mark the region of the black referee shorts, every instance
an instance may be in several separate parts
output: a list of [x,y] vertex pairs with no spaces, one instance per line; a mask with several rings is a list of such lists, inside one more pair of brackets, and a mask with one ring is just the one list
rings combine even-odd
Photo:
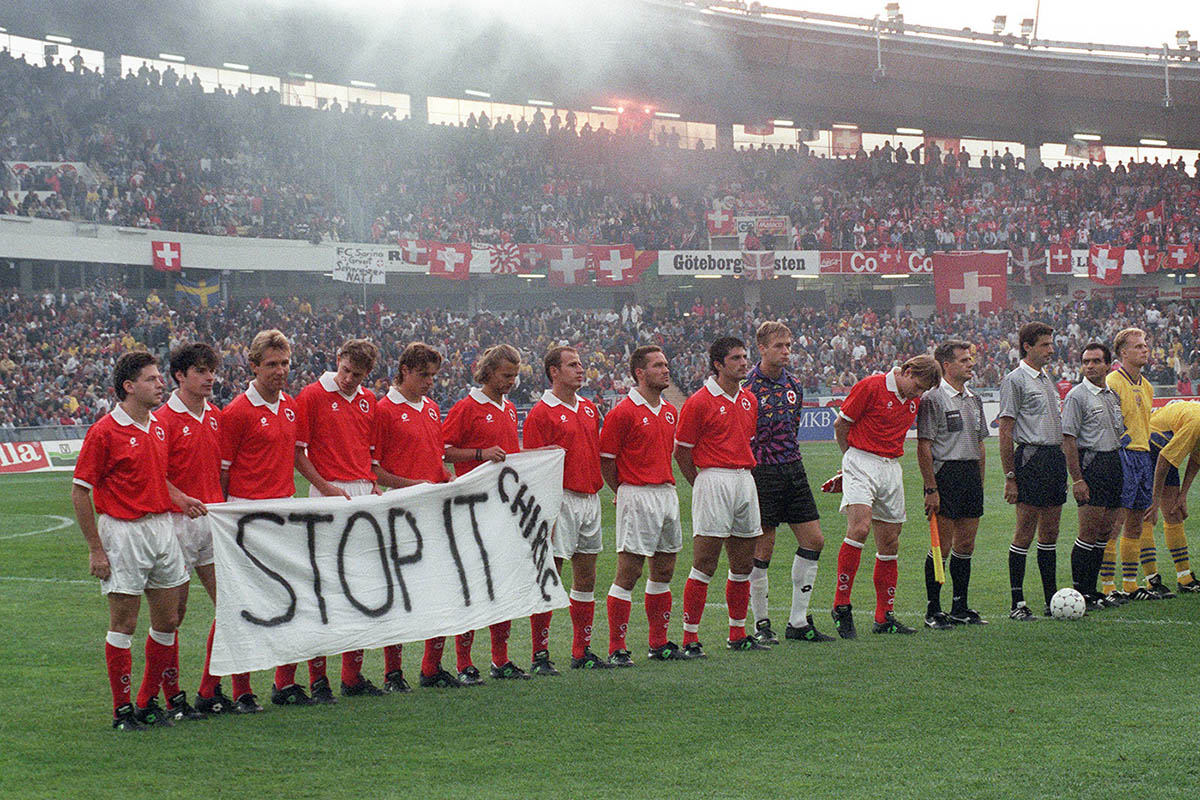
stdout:
[[940,504],[938,515],[955,520],[977,518],[983,516],[983,485],[979,460],[974,460],[945,461],[935,474]]
[[762,528],[776,528],[780,523],[800,524],[818,520],[819,516],[802,461],[795,461],[782,464],[764,464],[753,468],[752,473],[757,488]]
[[1089,501],[1085,505],[1110,509],[1123,508],[1122,497],[1123,473],[1119,450],[1106,452],[1082,450],[1080,456],[1082,476],[1089,490]]
[[1015,449],[1015,465],[1014,469],[1018,492],[1017,503],[1035,507],[1049,507],[1065,505],[1066,499],[1067,474],[1065,457],[1060,446],[1017,445]]

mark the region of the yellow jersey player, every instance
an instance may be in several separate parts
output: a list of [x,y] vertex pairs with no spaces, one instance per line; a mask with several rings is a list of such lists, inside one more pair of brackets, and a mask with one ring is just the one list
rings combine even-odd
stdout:
[[[1187,493],[1200,468],[1200,402],[1173,402],[1154,411],[1150,418],[1150,440],[1151,453],[1155,460],[1152,503],[1145,516],[1148,525],[1152,528],[1159,509],[1163,512],[1165,540],[1175,566],[1178,592],[1200,593],[1200,585],[1190,567],[1188,549],[1183,522],[1187,515],[1186,501]],[[1186,458],[1190,459],[1181,481],[1179,470]]]

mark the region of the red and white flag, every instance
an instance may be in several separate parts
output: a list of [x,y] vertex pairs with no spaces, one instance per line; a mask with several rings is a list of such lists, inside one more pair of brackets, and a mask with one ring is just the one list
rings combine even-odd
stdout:
[[519,245],[510,241],[505,241],[498,244],[488,246],[491,268],[491,272],[497,274],[515,274],[526,271],[523,267]]
[[1189,244],[1175,244],[1167,245],[1166,259],[1162,265],[1162,269],[1181,271],[1188,270],[1195,265],[1196,259],[1194,245]]
[[1153,224],[1161,223],[1165,220],[1164,209],[1164,202],[1160,200],[1157,204],[1149,208],[1137,211],[1135,217],[1138,222],[1145,222]]
[[182,268],[181,244],[177,242],[163,241],[152,241],[152,265],[155,270],[166,272],[180,272]]
[[429,261],[429,243],[423,240],[409,239],[398,239],[398,243],[401,253],[401,258],[404,263],[416,265],[428,265]]
[[932,257],[936,307],[939,312],[948,313],[974,312],[979,314],[1000,312],[1007,308],[1007,265],[1009,253],[1005,252],[980,252],[934,253]]
[[879,266],[878,271],[879,274],[903,274],[908,272],[902,249],[898,247],[885,247],[880,247],[876,254]]
[[[637,283],[641,275],[657,256],[657,251],[635,251],[634,246],[629,244],[616,246],[589,246],[589,259],[594,270],[597,286],[623,286]],[[646,253],[652,253],[653,257],[648,257]]]
[[706,214],[707,229],[710,236],[732,236],[735,232],[735,221],[732,213],[724,208],[710,210]]
[[1137,248],[1142,266],[1144,272],[1148,274],[1156,272],[1162,267],[1166,257],[1166,253],[1159,250],[1155,245],[1144,245]]
[[546,255],[548,259],[548,281],[549,285],[561,287],[587,284],[588,254],[588,247],[584,245],[550,245],[545,247]]
[[1088,265],[1088,277],[1095,283],[1110,286],[1120,285],[1122,268],[1124,259],[1125,247],[1105,245],[1092,245],[1089,252]]
[[1048,252],[1047,274],[1072,274],[1072,252],[1069,245],[1061,244],[1049,245]]
[[429,243],[429,275],[452,280],[464,280],[468,279],[472,253],[470,245],[463,243],[448,244],[442,243]]
[[775,255],[774,251],[742,251],[743,277],[752,280],[764,280],[774,278],[775,272],[774,259]]
[[547,265],[544,245],[536,244],[519,244],[518,247],[521,264],[520,272],[531,272],[540,269],[545,269]]

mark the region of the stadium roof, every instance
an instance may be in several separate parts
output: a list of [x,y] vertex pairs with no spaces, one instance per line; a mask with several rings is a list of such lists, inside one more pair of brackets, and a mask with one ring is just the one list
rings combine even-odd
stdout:
[[[1136,145],[1141,138],[1163,139],[1178,148],[1200,148],[1200,64],[1194,51],[1171,50],[1169,59],[1144,48],[1071,44],[883,23],[877,35],[874,21],[725,2],[708,4],[660,0],[624,0],[599,6],[568,0],[532,19],[511,7],[501,15],[464,3],[406,3],[385,14],[335,6],[216,3],[199,23],[194,4],[173,0],[117,2],[10,0],[0,23],[19,35],[66,34],[85,46],[134,55],[181,51],[197,63],[241,62],[267,73],[307,72],[337,82],[367,78],[384,88],[418,94],[461,96],[467,86],[488,90],[497,101],[522,102],[528,97],[549,97],[561,107],[584,107],[623,97],[680,113],[690,120],[742,123],[785,117],[804,127],[827,127],[833,122],[854,122],[867,131],[887,132],[903,125],[932,133],[1028,142],[1062,142],[1077,132],[1099,134],[1106,145]],[[1164,66],[1169,64],[1171,108],[1164,108]],[[877,48],[886,74],[877,75]]]

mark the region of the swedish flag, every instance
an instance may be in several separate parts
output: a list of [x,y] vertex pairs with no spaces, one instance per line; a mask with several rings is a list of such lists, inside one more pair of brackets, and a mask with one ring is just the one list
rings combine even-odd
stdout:
[[219,278],[214,281],[203,279],[196,281],[191,281],[184,278],[176,278],[175,289],[177,298],[188,300],[200,307],[208,307],[218,302],[221,283]]

